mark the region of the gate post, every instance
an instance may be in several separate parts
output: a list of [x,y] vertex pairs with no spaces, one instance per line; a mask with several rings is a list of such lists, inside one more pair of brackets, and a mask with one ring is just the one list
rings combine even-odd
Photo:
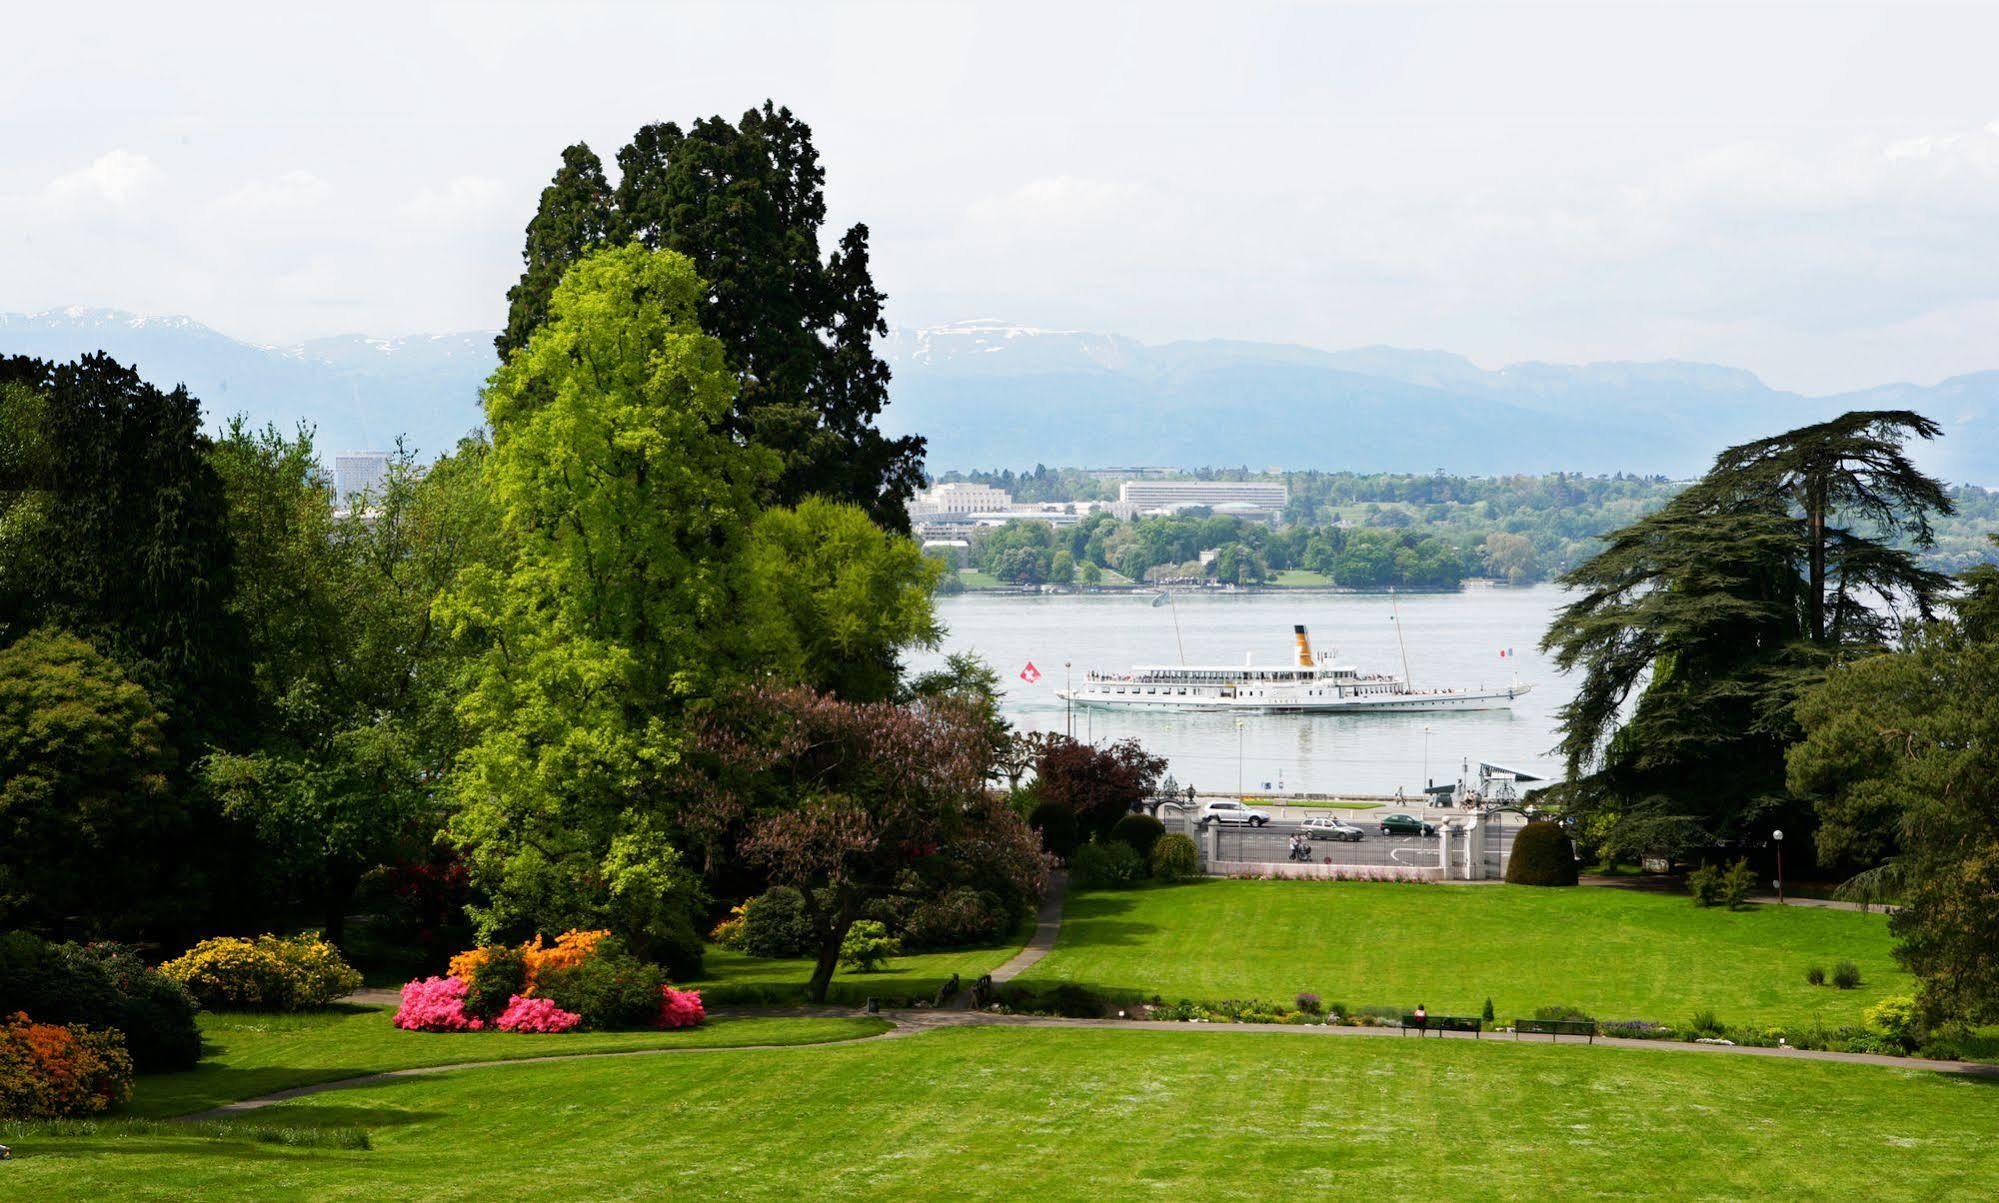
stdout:
[[1218,822],[1210,822],[1207,826],[1208,862],[1211,874],[1215,872],[1213,867],[1220,859],[1220,830],[1222,825]]
[[1485,879],[1484,866],[1486,843],[1489,836],[1485,814],[1475,813],[1470,817],[1466,832],[1466,881],[1479,881]]
[[1440,880],[1446,881],[1450,880],[1451,848],[1452,827],[1447,824],[1439,824],[1438,829],[1439,850]]

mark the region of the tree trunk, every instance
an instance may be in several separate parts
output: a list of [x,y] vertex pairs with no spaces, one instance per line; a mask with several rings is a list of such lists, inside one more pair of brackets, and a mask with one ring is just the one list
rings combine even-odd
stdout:
[[1824,591],[1826,568],[1826,501],[1824,487],[1815,485],[1808,494],[1808,519],[1810,527],[1809,570],[1810,582],[1809,614],[1811,639],[1815,644],[1824,645],[1826,636],[1824,606]]
[[825,1002],[831,979],[836,969],[841,946],[852,920],[843,918],[833,924],[830,934],[822,940],[812,976],[808,985],[807,1000],[816,1004]]
[[331,883],[323,900],[323,923],[325,939],[344,954],[346,953],[346,918],[358,886],[358,877],[343,874],[339,879]]

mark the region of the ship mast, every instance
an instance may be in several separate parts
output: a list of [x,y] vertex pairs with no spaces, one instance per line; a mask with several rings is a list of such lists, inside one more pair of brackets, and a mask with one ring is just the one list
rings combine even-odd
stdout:
[[1391,600],[1392,620],[1396,627],[1404,674],[1403,683],[1405,689],[1413,689],[1413,682],[1411,681],[1405,640],[1399,617],[1399,607],[1396,601],[1395,590],[1392,586],[1389,590]]

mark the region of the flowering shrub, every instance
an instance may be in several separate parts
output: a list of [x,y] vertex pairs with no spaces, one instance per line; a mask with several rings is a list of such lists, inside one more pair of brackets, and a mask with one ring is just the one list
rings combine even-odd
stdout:
[[748,905],[746,901],[731,908],[729,917],[716,925],[709,934],[709,940],[719,946],[740,951],[745,932]]
[[583,963],[610,933],[606,930],[583,931],[572,929],[558,936],[554,946],[545,948],[539,935],[521,949],[526,965],[526,981],[528,993],[533,993],[539,977],[544,973],[572,968]]
[[696,1026],[705,1021],[705,1009],[699,991],[679,990],[665,984],[661,989],[661,1002],[656,1026],[665,1029],[673,1029]]
[[515,995],[494,1023],[502,1031],[533,1033],[563,1033],[575,1028],[582,1020],[578,1014],[563,1010],[548,998],[532,998]]
[[484,1021],[465,1012],[466,983],[455,977],[432,977],[408,982],[402,989],[401,1003],[393,1021],[398,1028],[415,1031],[479,1031],[485,1027]]
[[0,1029],[0,1118],[61,1118],[99,1114],[130,1098],[133,1068],[121,1034],[114,1030],[36,1023],[18,1011]]
[[159,967],[161,975],[186,987],[202,1005],[213,1008],[296,1010],[320,1006],[360,988],[362,976],[350,967],[335,948],[316,935],[285,937],[263,935],[250,939],[227,937],[204,940],[180,957]]

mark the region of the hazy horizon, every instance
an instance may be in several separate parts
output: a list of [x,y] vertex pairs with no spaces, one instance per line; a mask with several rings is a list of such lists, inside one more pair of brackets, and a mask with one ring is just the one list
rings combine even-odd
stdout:
[[916,329],[980,316],[1140,339],[1232,338],[1340,349],[1380,345],[1448,350],[1483,366],[1675,359],[1740,366],[1780,389],[1821,394],[1999,367],[1989,334],[1999,323],[1999,105],[1983,82],[1999,10],[1958,8],[1602,4],[1585,7],[1100,6],[472,5],[418,3],[290,12],[214,4],[21,13],[10,24],[35,54],[0,80],[0,312],[79,305],[179,315],[264,346],[352,332],[389,336],[497,328],[519,263],[521,233],[564,145],[584,139],[608,160],[641,123],[738,113],[770,96],[812,124],[827,172],[832,225],[867,221],[892,324]]

